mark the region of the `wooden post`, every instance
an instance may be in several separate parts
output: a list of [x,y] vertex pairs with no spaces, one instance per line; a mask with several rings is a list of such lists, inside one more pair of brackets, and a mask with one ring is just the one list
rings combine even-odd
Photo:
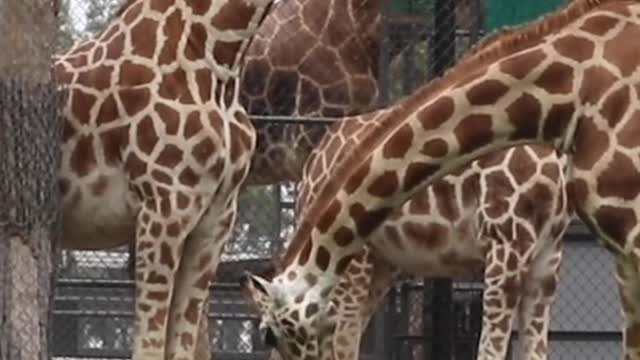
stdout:
[[48,347],[50,308],[61,227],[61,201],[58,185],[58,173],[60,166],[60,146],[62,131],[62,112],[63,96],[52,82],[50,68],[56,26],[54,14],[54,0],[0,0],[0,360],[44,360],[49,358]]

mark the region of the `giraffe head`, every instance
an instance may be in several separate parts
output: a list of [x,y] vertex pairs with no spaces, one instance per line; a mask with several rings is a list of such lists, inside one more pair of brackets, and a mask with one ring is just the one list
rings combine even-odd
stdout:
[[[330,291],[318,291],[312,290],[305,293],[296,295],[297,291],[287,291],[288,287],[276,277],[271,281],[259,276],[246,273],[242,281],[243,290],[252,301],[261,317],[259,328],[262,340],[265,344],[277,350],[284,360],[303,359],[324,359],[329,360],[334,358],[332,340],[338,319],[337,305],[331,300]],[[301,305],[294,310],[284,305],[293,302]]]

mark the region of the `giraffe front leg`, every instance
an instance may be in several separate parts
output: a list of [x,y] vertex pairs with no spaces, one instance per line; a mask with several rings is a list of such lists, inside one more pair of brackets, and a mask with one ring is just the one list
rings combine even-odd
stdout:
[[198,351],[198,359],[210,359],[210,354],[203,354],[204,341],[208,343],[208,333],[205,339],[199,338],[201,334],[202,319],[208,311],[209,287],[219,261],[219,257],[224,244],[229,237],[234,223],[236,214],[235,195],[229,206],[221,212],[217,212],[213,207],[205,214],[198,226],[188,238],[184,248],[183,261],[176,276],[176,290],[170,312],[169,343],[167,353],[167,360],[194,360]]
[[484,280],[485,286],[483,297],[483,318],[481,334],[477,356],[477,360],[493,360],[506,358],[515,312],[519,299],[518,289],[520,281],[517,273],[510,273],[506,268],[506,260],[510,256],[511,249],[503,244],[497,244],[495,240],[490,240],[490,245],[486,255],[486,263]]
[[136,266],[135,335],[132,360],[153,360],[164,359],[166,352],[168,323],[170,307],[176,282],[175,276],[180,263],[182,250],[185,240],[192,229],[199,216],[199,211],[194,207],[193,211],[179,212],[176,206],[177,196],[168,195],[146,200],[142,205],[137,219],[136,250]]
[[624,345],[624,360],[640,360],[640,260],[640,256],[633,254],[618,254],[616,257],[616,278],[618,283],[624,317],[623,341]]
[[209,360],[212,354],[210,337],[209,330],[209,307],[206,303],[202,308],[201,318],[197,336],[194,360]]

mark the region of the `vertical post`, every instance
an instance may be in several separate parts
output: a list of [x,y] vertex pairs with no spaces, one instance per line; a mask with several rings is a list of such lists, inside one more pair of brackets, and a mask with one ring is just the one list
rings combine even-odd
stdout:
[[[433,282],[431,308],[433,335],[430,359],[447,360],[453,359],[455,342],[455,320],[453,302],[453,288],[451,279],[435,279]],[[434,24],[433,35],[430,40],[430,46],[432,65],[432,76],[440,76],[455,60],[455,43],[456,39],[455,30],[456,26],[455,17],[455,0],[434,0]]]
[[60,149],[63,125],[61,111],[64,99],[51,79],[50,64],[56,29],[54,3],[50,0],[28,0],[14,1],[2,0],[0,4],[0,48],[5,49],[0,55],[0,347],[0,360],[49,360],[49,332],[55,270],[58,259],[58,243],[61,232],[61,199],[58,183],[61,158]]

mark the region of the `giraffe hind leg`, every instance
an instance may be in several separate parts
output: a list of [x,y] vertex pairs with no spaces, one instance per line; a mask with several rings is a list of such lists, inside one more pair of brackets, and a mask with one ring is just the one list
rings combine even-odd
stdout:
[[640,360],[640,254],[636,253],[628,254],[616,254],[616,277],[619,287],[619,291],[622,303],[624,318],[623,340],[624,344],[624,360]]
[[[176,276],[177,284],[170,312],[169,341],[167,355],[169,360],[193,360],[197,351],[205,345],[201,344],[198,350],[198,342],[208,341],[208,339],[198,339],[203,316],[208,308],[210,292],[209,287],[219,261],[220,254],[224,244],[229,237],[235,220],[235,194],[228,206],[220,213],[214,206],[204,215],[198,227],[189,237],[184,249],[183,260]],[[205,359],[209,359],[209,354],[199,354]]]
[[483,314],[482,327],[477,356],[477,360],[485,360],[506,359],[515,311],[519,301],[519,293],[517,289],[519,281],[516,274],[509,274],[498,260],[508,258],[511,248],[495,241],[489,241],[490,246],[486,254],[485,287],[483,298]]
[[168,322],[171,303],[174,292],[176,272],[180,264],[182,248],[188,235],[192,230],[199,217],[200,213],[198,206],[194,204],[191,208],[180,211],[177,206],[177,195],[171,194],[149,199],[142,204],[138,217],[136,233],[136,288],[135,311],[135,334],[132,360],[151,360],[164,359],[166,354]]

